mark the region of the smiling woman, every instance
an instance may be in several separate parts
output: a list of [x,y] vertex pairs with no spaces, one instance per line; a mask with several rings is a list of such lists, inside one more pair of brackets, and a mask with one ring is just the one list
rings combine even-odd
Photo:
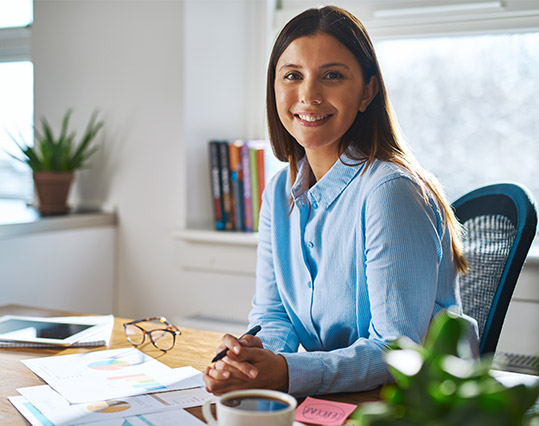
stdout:
[[332,6],[306,10],[287,23],[277,38],[269,60],[267,87],[267,110],[270,139],[278,160],[289,162],[289,167],[278,173],[266,187],[260,212],[256,291],[250,316],[251,326],[261,325],[259,336],[245,336],[239,339],[226,334],[219,349],[228,348],[227,356],[206,369],[204,379],[207,389],[216,394],[243,388],[267,388],[286,391],[299,396],[372,389],[388,381],[389,377],[382,355],[389,342],[401,335],[418,342],[422,340],[430,322],[437,313],[450,308],[470,326],[470,350],[477,353],[477,324],[462,313],[456,272],[467,270],[467,264],[460,247],[460,228],[436,180],[419,166],[400,134],[388,97],[372,44],[363,25],[347,11]]

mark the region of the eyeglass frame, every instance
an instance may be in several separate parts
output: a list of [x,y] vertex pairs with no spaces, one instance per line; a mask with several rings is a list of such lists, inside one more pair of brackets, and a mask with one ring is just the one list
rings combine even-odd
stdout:
[[[164,352],[166,352],[174,348],[176,341],[176,336],[183,334],[180,329],[174,325],[168,322],[168,320],[164,317],[149,317],[142,319],[136,320],[122,324],[126,338],[133,346],[138,347],[144,343],[147,335],[151,342],[154,347]],[[158,346],[153,339],[151,335],[152,331],[164,331],[172,334],[173,338],[173,342],[172,346],[168,349],[163,349]],[[141,342],[137,344],[133,343],[128,336],[127,330],[127,326],[130,326],[131,324],[141,330],[143,334],[143,338]],[[165,329],[161,329],[157,328],[152,330],[146,330],[138,325],[136,323],[146,322],[150,322],[152,321],[159,321],[167,326]]]

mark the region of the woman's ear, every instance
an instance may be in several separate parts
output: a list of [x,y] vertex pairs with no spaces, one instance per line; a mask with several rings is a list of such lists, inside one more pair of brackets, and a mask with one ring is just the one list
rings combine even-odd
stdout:
[[377,94],[379,90],[378,82],[377,77],[373,75],[370,79],[368,84],[364,86],[363,94],[360,100],[359,109],[360,112],[365,112],[365,111],[371,102]]

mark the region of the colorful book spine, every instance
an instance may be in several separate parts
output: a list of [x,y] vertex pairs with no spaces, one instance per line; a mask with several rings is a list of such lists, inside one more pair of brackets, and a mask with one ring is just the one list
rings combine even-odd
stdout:
[[241,147],[240,151],[241,155],[241,162],[243,175],[243,179],[244,223],[244,230],[247,232],[254,232],[253,215],[253,209],[251,197],[251,172],[249,151],[249,147],[248,143],[244,143]]
[[266,177],[265,174],[265,148],[261,147],[262,148],[257,148],[256,153],[258,179],[259,207],[259,211],[262,205],[262,194],[265,188]]
[[221,183],[222,187],[223,213],[224,229],[229,230],[234,230],[234,218],[232,214],[232,206],[229,169],[229,161],[228,142],[224,141],[219,142],[220,158]]
[[236,141],[229,144],[230,175],[230,179],[232,191],[232,209],[235,220],[235,229],[239,231],[244,231],[244,205],[243,182],[243,177],[241,161],[241,146],[244,144],[240,141]]
[[251,198],[253,221],[253,231],[258,232],[259,206],[259,189],[258,184],[257,161],[257,155],[256,157],[257,148],[253,146],[249,146],[249,159],[250,169],[251,191]]
[[219,141],[211,141],[209,144],[211,179],[213,206],[215,229],[218,230],[222,230],[226,227],[223,218],[223,210],[220,165],[220,158]]

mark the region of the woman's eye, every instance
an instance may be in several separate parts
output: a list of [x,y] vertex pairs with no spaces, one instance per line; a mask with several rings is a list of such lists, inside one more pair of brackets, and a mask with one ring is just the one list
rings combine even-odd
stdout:
[[341,72],[337,71],[329,71],[324,77],[325,79],[332,80],[336,80],[343,79],[344,77],[344,76]]
[[286,74],[285,73],[284,79],[287,80],[299,80],[301,77],[299,73],[294,72],[290,72]]

